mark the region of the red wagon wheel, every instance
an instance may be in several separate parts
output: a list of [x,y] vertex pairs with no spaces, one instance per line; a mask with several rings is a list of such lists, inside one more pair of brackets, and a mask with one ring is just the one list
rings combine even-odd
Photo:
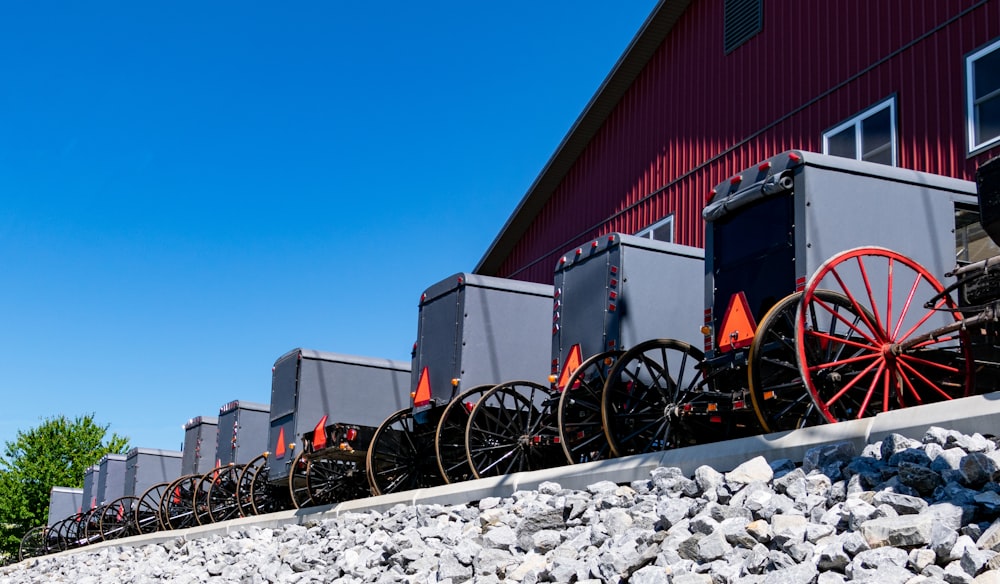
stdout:
[[[897,252],[877,247],[862,247],[843,252],[827,260],[809,280],[796,316],[796,348],[800,372],[806,387],[821,414],[830,422],[860,418],[903,407],[957,398],[968,395],[972,386],[973,367],[967,335],[958,324],[962,318],[953,300],[943,293],[944,287],[922,266]],[[824,288],[842,294],[849,300],[851,313],[861,316],[860,323],[844,317],[824,296]]]

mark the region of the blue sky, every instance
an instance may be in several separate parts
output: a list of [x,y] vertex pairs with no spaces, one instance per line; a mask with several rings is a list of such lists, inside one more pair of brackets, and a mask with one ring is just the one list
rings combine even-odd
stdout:
[[234,399],[269,402],[270,370],[275,358],[296,347],[408,361],[416,333],[418,297],[427,286],[457,272],[472,269],[655,5],[655,0],[614,3],[585,0],[482,2],[322,2],[10,2],[0,20],[0,287],[0,445],[49,416],[94,413],[98,421],[142,447],[179,449],[185,420],[198,415],[217,415],[220,406]]

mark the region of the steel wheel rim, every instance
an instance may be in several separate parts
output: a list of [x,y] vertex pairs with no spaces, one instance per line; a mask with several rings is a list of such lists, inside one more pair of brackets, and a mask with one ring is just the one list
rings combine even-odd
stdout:
[[128,496],[124,496],[107,505],[101,515],[100,520],[100,530],[102,538],[106,541],[131,536],[134,523],[132,513],[139,498]]
[[[801,302],[802,292],[795,292],[782,299],[767,312],[759,325],[749,348],[747,374],[751,400],[758,421],[765,432],[780,432],[828,422],[819,412],[804,382],[799,368],[795,332],[798,307]],[[849,299],[845,295],[821,288],[815,292],[835,309],[841,310],[847,320],[855,326],[861,322],[862,316],[852,313]]]
[[627,351],[617,360],[609,374],[602,396],[602,418],[612,455],[619,456],[669,449],[678,446],[680,428],[670,417],[671,413],[694,397],[695,391],[703,382],[703,372],[700,366],[705,354],[687,343],[671,339],[654,339],[639,344]]
[[239,480],[241,473],[242,465],[229,465],[219,471],[219,476],[208,485],[206,499],[208,520],[213,524],[240,516],[240,512],[238,498]]
[[326,505],[362,497],[366,494],[360,486],[358,476],[362,473],[359,465],[351,461],[339,460],[323,457],[309,458],[306,473],[306,486],[310,499],[314,505]]
[[480,385],[464,392],[452,400],[443,410],[435,436],[435,448],[439,470],[446,484],[475,478],[474,471],[469,464],[465,437],[471,410],[483,395],[495,386],[492,385]]
[[164,482],[154,485],[149,488],[140,496],[133,514],[133,518],[136,532],[142,534],[153,533],[164,528],[162,522],[162,517],[159,510],[159,506],[165,491],[169,484]]
[[[367,454],[366,470],[373,496],[416,488],[436,486],[443,483],[443,479],[438,472],[433,440],[428,430],[419,428],[411,409],[405,409],[396,412],[388,417],[379,427],[374,435]],[[419,426],[428,426],[430,431],[436,430],[437,425],[427,423]]]
[[307,453],[303,449],[293,460],[287,478],[287,486],[293,507],[297,509],[313,505],[309,495],[307,485],[306,470],[308,463]]
[[533,437],[558,436],[557,417],[552,408],[556,405],[552,390],[539,384],[525,381],[516,381],[498,385],[485,394],[477,403],[471,414],[466,431],[466,447],[470,465],[477,478],[538,469],[553,466],[547,463],[546,451],[558,448],[551,444],[534,444]]
[[196,525],[195,510],[195,491],[200,475],[187,475],[176,480],[170,485],[164,494],[161,503],[161,510],[166,527],[171,530],[183,529]]
[[558,411],[558,422],[560,441],[568,463],[572,464],[609,458],[611,454],[610,446],[608,442],[601,413],[604,389],[610,370],[614,363],[623,353],[622,351],[608,351],[589,357],[571,375],[561,393]]

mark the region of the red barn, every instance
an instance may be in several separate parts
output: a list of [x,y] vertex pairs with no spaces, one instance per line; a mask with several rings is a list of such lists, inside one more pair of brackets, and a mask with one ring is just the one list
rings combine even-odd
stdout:
[[636,233],[702,247],[705,234],[700,213],[711,188],[729,176],[783,150],[801,149],[857,158],[971,180],[979,163],[1000,153],[1000,0],[841,0],[825,2],[742,0],[661,0],[545,166],[476,268],[479,273],[551,284],[554,264],[564,251],[608,232]]

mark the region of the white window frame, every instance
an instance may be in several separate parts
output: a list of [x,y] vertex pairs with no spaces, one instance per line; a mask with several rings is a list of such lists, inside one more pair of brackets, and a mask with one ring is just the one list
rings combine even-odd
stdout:
[[[974,154],[990,148],[1000,143],[1000,134],[984,142],[978,142],[976,123],[976,113],[978,104],[974,101],[975,91],[975,64],[979,59],[1000,49],[1000,38],[990,44],[974,52],[966,57],[966,109],[968,144],[969,153]],[[984,97],[982,101],[1000,99],[1000,89]]]
[[890,136],[891,166],[898,166],[896,98],[892,96],[872,106],[842,123],[828,130],[823,133],[823,154],[829,154],[829,138],[846,130],[853,126],[855,134],[855,160],[862,160],[863,155],[861,130],[863,121],[875,114],[888,108],[890,115]]
[[664,226],[669,225],[670,238],[668,243],[673,243],[675,240],[675,227],[674,214],[671,214],[636,233],[636,236],[646,238],[657,241],[665,241],[663,240],[653,238],[653,233]]

